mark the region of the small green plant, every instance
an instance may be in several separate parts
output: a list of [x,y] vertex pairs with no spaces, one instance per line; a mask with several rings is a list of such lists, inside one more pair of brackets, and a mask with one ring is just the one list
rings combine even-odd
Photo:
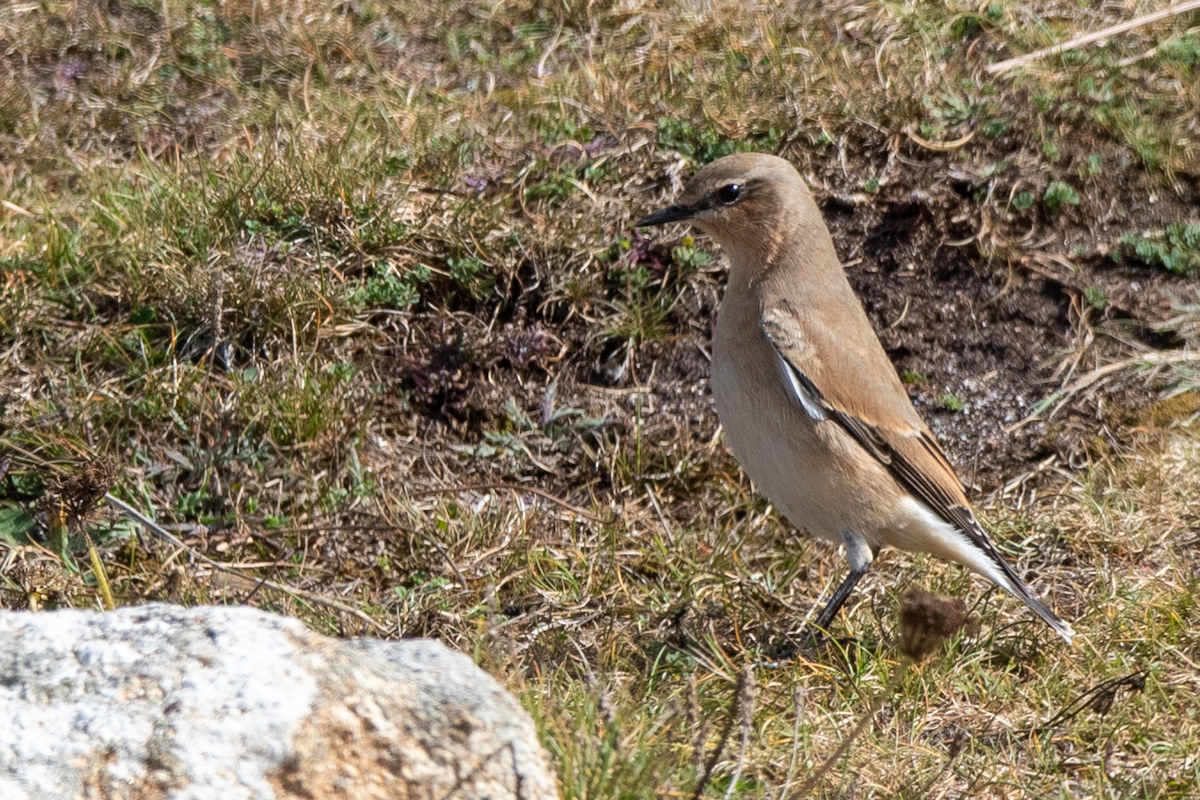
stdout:
[[1034,204],[1034,196],[1029,192],[1023,191],[1016,194],[1012,199],[1012,208],[1023,211],[1029,209]]
[[1083,297],[1087,306],[1101,310],[1107,307],[1109,301],[1106,293],[1099,286],[1091,285],[1084,289]]
[[1133,234],[1127,234],[1120,240],[1126,252],[1148,265],[1161,267],[1177,274],[1191,276],[1200,272],[1200,222],[1176,222],[1169,225],[1164,231],[1144,236]]
[[684,243],[672,249],[672,257],[676,264],[690,271],[706,266],[711,263],[712,257],[709,253],[702,249],[695,247],[690,236],[685,238]]
[[1200,38],[1195,35],[1186,35],[1165,41],[1158,49],[1157,55],[1160,61],[1194,67],[1200,64]]
[[945,408],[954,412],[959,412],[963,410],[964,406],[964,402],[953,393],[947,392],[939,396],[938,401]]
[[545,200],[553,204],[560,203],[564,201],[577,191],[576,180],[570,168],[550,169],[544,159],[540,159],[539,164],[541,168],[542,177],[538,180],[527,183],[525,190],[525,198],[526,202]]
[[213,498],[204,488],[196,491],[183,493],[177,498],[176,508],[183,519],[197,519],[208,502]]
[[711,127],[703,128],[685,120],[661,116],[657,123],[658,142],[660,146],[673,149],[698,163],[707,163],[730,153],[758,150],[768,151],[777,149],[783,138],[782,130],[773,127],[767,130],[732,139]]
[[984,33],[984,18],[976,14],[967,13],[956,16],[950,24],[950,34],[957,39],[973,39]]
[[1064,205],[1079,205],[1080,197],[1077,191],[1069,184],[1063,181],[1053,181],[1048,185],[1042,200],[1050,210],[1056,212],[1061,211]]
[[34,543],[33,534],[39,528],[35,517],[25,509],[15,505],[0,505],[0,541],[11,547],[24,546]]
[[995,118],[986,121],[981,125],[980,130],[985,137],[991,139],[995,139],[1003,135],[1008,129],[1009,123],[1007,119],[999,118]]
[[961,93],[946,91],[936,95],[928,95],[922,98],[922,105],[927,109],[927,118],[920,123],[922,135],[934,139],[946,137],[951,130],[961,126],[978,125],[984,135],[993,138],[1001,134],[1007,127],[1007,120],[998,114],[999,108],[993,99],[987,96],[986,91],[972,81],[964,81],[961,86]]
[[673,149],[684,155],[701,163],[711,161],[734,152],[733,143],[712,128],[702,128],[682,119],[663,117],[657,123],[659,145]]
[[447,264],[451,277],[474,297],[480,299],[486,295],[488,286],[488,277],[485,263],[477,258],[470,257],[452,258],[447,259]]
[[352,292],[349,299],[352,304],[359,307],[380,308],[398,310],[408,308],[421,300],[416,284],[424,282],[420,273],[411,270],[403,276],[398,275],[385,261],[376,265],[375,274],[366,280],[360,288]]
[[902,374],[902,379],[905,384],[916,385],[928,383],[927,377],[921,372],[914,370],[906,369]]

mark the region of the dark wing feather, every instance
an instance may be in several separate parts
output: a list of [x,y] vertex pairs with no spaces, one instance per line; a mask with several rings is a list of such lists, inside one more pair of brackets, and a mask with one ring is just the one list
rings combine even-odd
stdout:
[[805,388],[821,406],[827,418],[839,425],[879,462],[884,465],[892,476],[904,487],[933,510],[937,515],[960,531],[977,547],[989,556],[1014,583],[1021,585],[1020,580],[983,531],[966,502],[961,486],[943,452],[928,430],[900,432],[874,426],[838,408],[825,398],[818,387],[781,353],[786,368],[792,370],[795,381]]
[[[763,288],[762,324],[764,332],[776,350],[801,410],[818,424],[835,423],[892,475],[900,485],[961,533],[973,547],[995,565],[1010,590],[1070,642],[1072,629],[1031,593],[992,544],[972,512],[962,487],[943,451],[913,407],[891,363],[848,285],[818,299],[825,318],[819,319],[810,311],[811,305],[793,301],[795,286],[780,289],[768,285]],[[823,323],[825,319],[841,320],[833,332]]]
[[[777,314],[764,317],[764,330],[777,351],[795,386],[808,396],[799,401],[818,404],[823,416],[841,427],[873,457],[906,489],[964,535],[1019,586],[1020,581],[990,541],[972,513],[961,484],[947,458],[929,430],[914,412],[889,360],[884,379],[890,385],[873,387],[849,385],[851,390],[858,389],[853,403],[831,394],[829,383],[822,387],[812,377],[822,366],[808,355],[817,349],[798,339],[798,327],[781,323]],[[903,411],[893,408],[882,408],[878,416],[893,424],[874,423],[846,409],[855,405],[869,412],[871,403],[895,402],[897,389],[907,407]],[[801,367],[806,359],[819,369],[809,372]],[[876,340],[875,347],[882,349]]]

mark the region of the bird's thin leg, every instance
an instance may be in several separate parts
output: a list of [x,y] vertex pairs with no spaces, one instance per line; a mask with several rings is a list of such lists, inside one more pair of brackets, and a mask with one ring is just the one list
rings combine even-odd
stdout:
[[845,551],[852,570],[837,588],[833,595],[819,614],[814,626],[820,631],[827,631],[829,625],[840,610],[861,578],[869,569],[878,552],[879,546],[870,546],[862,535],[852,531],[844,534]]
[[869,566],[864,566],[859,569],[852,569],[836,590],[833,595],[819,614],[815,622],[816,629],[820,631],[827,631],[830,624],[842,607],[863,575],[868,571]]

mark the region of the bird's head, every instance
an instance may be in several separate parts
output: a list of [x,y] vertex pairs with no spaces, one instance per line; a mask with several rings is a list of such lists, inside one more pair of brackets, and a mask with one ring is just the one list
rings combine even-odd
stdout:
[[811,217],[820,223],[820,216],[804,181],[789,162],[774,155],[743,153],[724,157],[705,166],[689,181],[675,203],[638,221],[637,227],[656,226],[674,222],[689,222],[712,236],[725,248],[762,256],[778,247],[780,238]]

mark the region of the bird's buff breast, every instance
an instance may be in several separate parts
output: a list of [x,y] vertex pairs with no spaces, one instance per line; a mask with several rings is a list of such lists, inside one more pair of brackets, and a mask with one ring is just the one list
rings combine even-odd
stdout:
[[739,326],[737,317],[722,306],[714,332],[712,386],[717,410],[728,446],[756,486],[796,527],[839,545],[848,530],[860,532],[870,544],[878,544],[880,526],[888,523],[876,517],[881,506],[891,505],[888,499],[874,496],[892,486],[892,479],[880,468],[863,470],[861,463],[854,464],[860,450],[834,422],[813,420],[790,393],[775,350],[758,326]]

